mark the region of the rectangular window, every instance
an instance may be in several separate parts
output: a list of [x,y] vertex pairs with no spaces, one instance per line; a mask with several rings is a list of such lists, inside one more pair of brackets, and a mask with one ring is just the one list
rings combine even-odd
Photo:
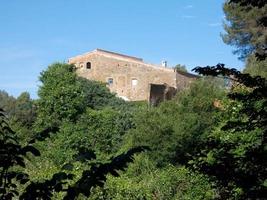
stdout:
[[138,83],[137,79],[132,79],[132,86],[136,86]]
[[86,69],[91,69],[91,62],[87,62],[86,65]]

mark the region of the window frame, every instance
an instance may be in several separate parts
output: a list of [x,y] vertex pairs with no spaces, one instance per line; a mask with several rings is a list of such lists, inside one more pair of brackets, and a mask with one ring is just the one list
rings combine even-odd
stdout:
[[138,84],[138,79],[136,78],[132,78],[131,81],[131,85],[132,87],[136,87]]
[[90,70],[92,66],[91,62],[86,62],[86,67],[85,65],[86,69]]

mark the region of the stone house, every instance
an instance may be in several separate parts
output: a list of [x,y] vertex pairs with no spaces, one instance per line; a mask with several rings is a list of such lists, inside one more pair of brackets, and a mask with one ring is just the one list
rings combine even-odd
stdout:
[[151,64],[145,63],[142,58],[139,58],[121,54],[99,49],[70,58],[68,62],[75,65],[79,76],[93,80],[100,81],[106,83],[110,90],[125,100],[134,101],[148,101],[152,104],[157,104],[161,101],[171,99],[176,93],[178,91],[188,86],[191,82],[197,78],[197,76],[189,73],[181,72],[171,68],[167,68],[167,63],[163,62],[164,67]]

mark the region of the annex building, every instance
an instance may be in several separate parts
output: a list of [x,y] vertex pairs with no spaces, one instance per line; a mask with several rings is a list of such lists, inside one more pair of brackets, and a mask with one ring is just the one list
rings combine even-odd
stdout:
[[75,64],[79,76],[92,80],[100,81],[106,83],[110,90],[125,100],[132,101],[148,101],[153,104],[157,104],[161,101],[171,99],[178,91],[187,87],[191,82],[197,78],[197,76],[192,74],[178,71],[172,68],[167,68],[167,62],[164,62],[159,66],[151,64],[145,63],[142,58],[135,57],[121,54],[100,49],[96,49],[96,50],[80,55],[73,57],[68,60],[69,64]]

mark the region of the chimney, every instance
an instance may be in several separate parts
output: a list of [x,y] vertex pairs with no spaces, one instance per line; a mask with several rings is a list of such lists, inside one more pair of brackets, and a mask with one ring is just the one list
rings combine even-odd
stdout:
[[162,61],[162,67],[167,67],[167,61],[163,60],[165,61]]

